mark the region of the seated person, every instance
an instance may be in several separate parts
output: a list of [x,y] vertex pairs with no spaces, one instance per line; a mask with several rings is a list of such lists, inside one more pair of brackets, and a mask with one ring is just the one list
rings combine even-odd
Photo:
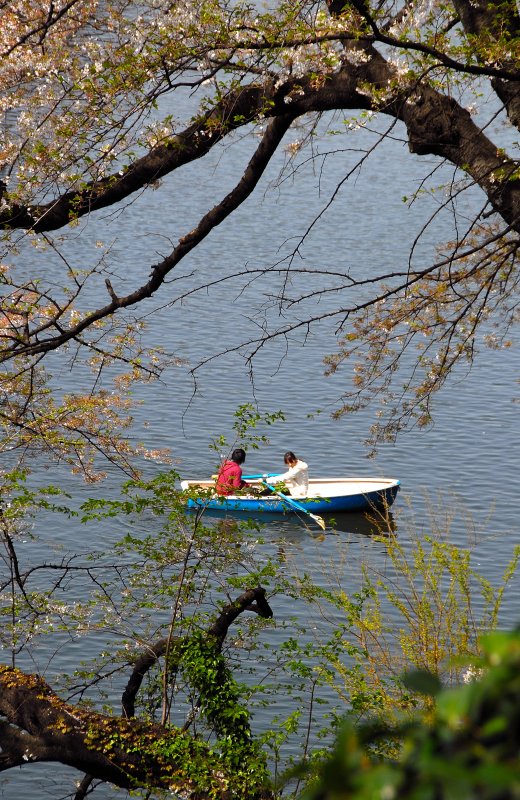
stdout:
[[284,462],[289,468],[285,473],[271,477],[269,480],[270,485],[283,481],[289,490],[291,496],[298,497],[306,497],[308,493],[308,464],[298,459],[292,451],[287,451],[284,456]]
[[242,470],[240,465],[245,462],[246,454],[242,448],[236,448],[233,452],[230,460],[226,460],[219,470],[216,483],[216,493],[222,496],[232,495],[238,490],[245,488],[249,485],[242,479]]

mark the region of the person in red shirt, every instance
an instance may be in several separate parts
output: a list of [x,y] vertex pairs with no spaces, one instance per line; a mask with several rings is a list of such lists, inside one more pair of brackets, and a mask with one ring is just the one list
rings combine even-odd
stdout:
[[242,489],[248,485],[242,478],[242,470],[240,465],[245,462],[246,454],[242,448],[236,448],[231,455],[231,460],[226,460],[219,470],[216,483],[216,490],[217,494],[224,496],[233,494],[238,490]]

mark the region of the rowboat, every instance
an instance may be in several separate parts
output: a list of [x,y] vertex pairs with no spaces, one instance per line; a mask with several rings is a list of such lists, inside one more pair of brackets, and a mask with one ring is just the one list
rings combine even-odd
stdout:
[[[181,480],[181,487],[187,494],[186,504],[189,509],[203,508],[231,512],[271,513],[302,512],[310,514],[316,513],[353,512],[363,512],[390,507],[394,501],[400,487],[400,480],[388,478],[310,478],[307,497],[301,498],[284,497],[281,493],[259,497],[244,491],[237,495],[219,496],[214,492],[215,484],[214,480]],[[262,488],[262,482],[258,480],[250,480],[248,486]]]

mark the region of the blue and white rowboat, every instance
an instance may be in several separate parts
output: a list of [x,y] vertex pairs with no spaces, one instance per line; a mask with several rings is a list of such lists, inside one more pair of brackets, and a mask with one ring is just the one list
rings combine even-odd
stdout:
[[[309,488],[307,498],[293,498],[308,513],[329,513],[350,511],[355,512],[364,512],[391,506],[400,488],[400,480],[388,478],[332,478],[314,478],[309,480]],[[211,480],[185,480],[180,483],[183,490],[194,495],[200,490],[201,497],[193,496],[187,498],[187,507],[191,509],[204,508],[223,511],[261,513],[282,513],[298,511],[291,503],[291,497],[286,501],[279,494],[258,497],[244,492],[237,495],[220,496],[214,493],[215,482]],[[248,485],[262,488],[262,482],[258,480],[249,480]]]

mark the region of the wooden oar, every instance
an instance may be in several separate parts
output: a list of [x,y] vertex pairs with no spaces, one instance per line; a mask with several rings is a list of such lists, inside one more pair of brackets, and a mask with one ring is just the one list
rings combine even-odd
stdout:
[[261,480],[263,484],[290,506],[305,514],[309,515],[320,527],[324,531],[326,527],[326,524],[322,517],[312,513],[302,505],[298,503],[292,498],[278,491],[264,480]]

